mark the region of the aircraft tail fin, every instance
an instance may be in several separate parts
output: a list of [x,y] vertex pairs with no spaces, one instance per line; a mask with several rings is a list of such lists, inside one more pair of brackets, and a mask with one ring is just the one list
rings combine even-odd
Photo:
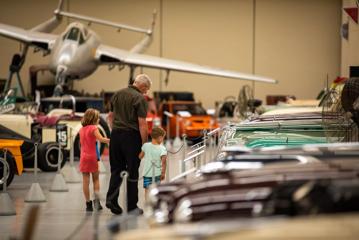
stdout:
[[145,37],[130,50],[131,53],[143,53],[148,47],[152,42],[153,38],[153,31],[154,29],[157,12],[158,11],[154,10],[151,24],[150,28],[148,31],[148,32]]
[[151,25],[149,31],[151,35],[154,29],[157,15],[157,11],[155,8],[152,15],[152,20]]
[[63,0],[59,0],[59,3],[57,9],[55,11],[55,16],[56,14],[56,13],[62,11],[63,10],[64,2]]

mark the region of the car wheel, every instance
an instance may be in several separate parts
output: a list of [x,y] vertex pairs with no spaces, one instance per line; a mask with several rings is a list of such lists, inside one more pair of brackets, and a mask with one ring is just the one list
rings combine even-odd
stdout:
[[33,162],[34,156],[34,143],[33,141],[29,141],[25,140],[21,147],[21,151],[23,160],[23,164],[25,168],[33,168],[34,164],[34,160]]
[[[41,170],[47,172],[53,171],[57,171],[58,167],[58,160],[59,148],[57,143],[53,142],[48,142],[46,143],[40,144],[38,148],[38,165]],[[61,168],[64,166],[67,158],[67,154],[65,150],[61,149],[60,155],[61,164]]]
[[13,180],[15,173],[17,172],[16,165],[15,161],[11,153],[8,151],[6,155],[6,161],[5,163],[4,153],[0,151],[0,188],[2,191],[4,182],[3,176],[4,174],[4,162],[6,165],[8,170],[7,174],[7,178],[6,182],[7,186],[9,186]]

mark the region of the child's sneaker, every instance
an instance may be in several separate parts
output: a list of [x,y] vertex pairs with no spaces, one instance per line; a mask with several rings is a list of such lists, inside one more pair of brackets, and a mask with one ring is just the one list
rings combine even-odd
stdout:
[[100,200],[98,199],[96,199],[93,201],[94,205],[94,206],[98,211],[103,209],[103,208],[100,203]]
[[86,211],[88,212],[92,212],[93,211],[93,207],[91,199],[90,201],[86,202]]

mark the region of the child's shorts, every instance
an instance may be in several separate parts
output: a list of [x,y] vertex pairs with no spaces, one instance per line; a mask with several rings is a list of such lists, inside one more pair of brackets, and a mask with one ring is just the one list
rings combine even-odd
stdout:
[[[143,180],[143,186],[144,188],[148,188],[148,186],[152,184],[152,177],[145,177],[144,175]],[[160,176],[155,176],[155,182],[158,183],[160,182]]]

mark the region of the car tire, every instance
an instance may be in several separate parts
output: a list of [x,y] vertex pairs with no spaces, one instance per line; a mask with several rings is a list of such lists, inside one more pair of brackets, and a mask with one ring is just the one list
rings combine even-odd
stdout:
[[[101,117],[100,116],[99,129],[99,130],[102,136],[104,136],[108,138],[110,138],[110,134],[111,134],[109,127],[106,121]],[[74,142],[74,152],[75,160],[79,160],[80,156],[81,147],[80,142],[79,134],[76,135]],[[101,143],[100,152],[100,154],[102,154],[107,144]]]
[[29,141],[25,140],[21,147],[21,151],[23,160],[23,164],[24,168],[33,168],[34,166],[34,154],[35,150],[34,143],[33,141]]
[[[8,177],[6,182],[7,186],[9,186],[13,180],[15,173],[17,172],[16,163],[11,153],[11,152],[8,151],[7,154],[6,163],[7,161],[8,171]],[[4,167],[3,163],[1,160],[0,165],[0,179],[1,181],[3,177],[3,173]],[[0,158],[5,161],[4,157],[4,153],[2,152],[0,152]],[[0,181],[0,190],[4,189],[3,188],[3,182]]]
[[[54,142],[49,142],[45,143],[39,144],[38,149],[38,167],[43,171],[48,172],[52,172],[57,171],[58,167],[58,156],[59,150],[58,143]],[[67,158],[67,152],[63,149],[61,149],[61,168],[64,166]]]

